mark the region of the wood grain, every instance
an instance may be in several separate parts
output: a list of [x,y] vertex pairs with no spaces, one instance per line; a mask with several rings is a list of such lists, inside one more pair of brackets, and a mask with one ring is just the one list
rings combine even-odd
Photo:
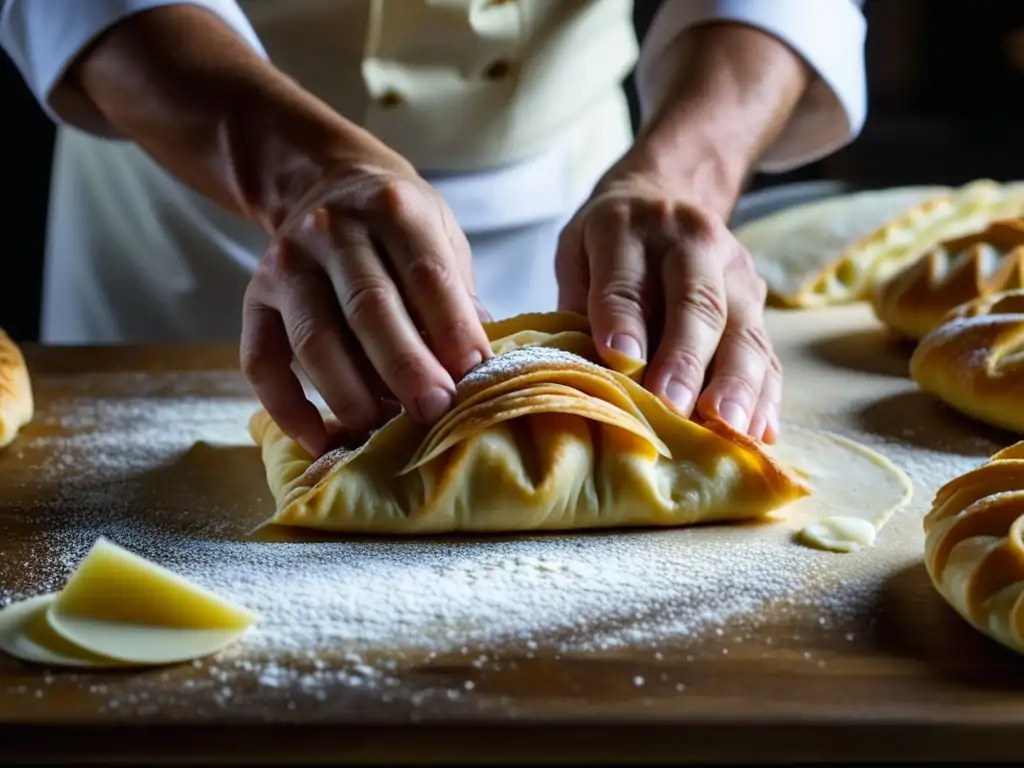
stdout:
[[[1024,661],[971,630],[934,593],[919,558],[899,559],[856,614],[822,627],[816,611],[769,615],[738,644],[728,636],[687,637],[658,646],[583,655],[471,648],[450,656],[401,653],[394,687],[387,692],[338,684],[321,701],[251,682],[237,690],[229,703],[214,702],[207,670],[185,666],[127,674],[72,674],[33,667],[0,655],[0,754],[7,759],[263,762],[391,761],[571,761],[681,760],[1024,759]],[[56,413],[69,398],[247,397],[233,348],[170,346],[86,349],[30,347],[25,350],[37,394],[37,418],[0,458],[0,593],[25,594],[60,587],[47,581],[55,554],[40,549],[40,533],[103,518],[102,493],[69,498],[52,466],[61,441],[40,440],[67,432]],[[884,337],[865,307],[804,313],[771,313],[772,331],[787,370],[786,419],[811,425],[823,422],[850,435],[881,434],[912,450],[946,450],[977,458],[1012,439],[958,417],[920,395],[905,375],[907,350]],[[171,462],[109,482],[108,498],[129,492],[141,524],[187,529],[200,524],[203,509],[229,510],[231,520],[222,535],[239,535],[264,519],[273,507],[255,447],[195,445]],[[843,578],[857,579],[866,560],[835,554]],[[882,537],[912,537],[920,522],[913,516],[883,531]],[[936,489],[917,487],[916,515]],[[478,651],[500,657],[500,663],[473,666]],[[444,694],[469,680],[473,688],[456,697]],[[127,701],[138,691],[132,706],[102,706],[115,697]]]

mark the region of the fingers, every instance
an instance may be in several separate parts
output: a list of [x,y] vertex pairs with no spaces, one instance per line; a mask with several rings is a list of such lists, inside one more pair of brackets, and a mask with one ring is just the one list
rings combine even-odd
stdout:
[[555,260],[555,270],[558,287],[558,309],[586,315],[588,311],[589,289],[589,269],[588,260],[583,246],[582,229],[582,213],[569,223],[560,234]]
[[760,439],[770,434],[772,440],[778,429],[778,406],[781,395],[781,367],[774,353],[764,325],[764,307],[766,291],[763,280],[757,275],[748,254],[744,251],[731,260],[726,276],[729,289],[728,318],[708,384],[698,403],[698,411],[705,416],[718,415],[738,430]]
[[491,346],[481,324],[477,306],[465,281],[466,266],[460,269],[460,261],[468,263],[468,254],[457,253],[457,248],[469,249],[464,237],[449,239],[443,216],[439,214],[436,201],[429,200],[414,183],[401,181],[384,186],[381,195],[381,209],[377,211],[374,231],[384,245],[410,316],[424,329],[434,355],[453,380],[457,381],[491,354]]
[[318,410],[306,397],[299,379],[291,369],[292,352],[284,326],[277,310],[264,304],[251,285],[244,299],[240,352],[241,369],[253,388],[255,394],[274,421],[312,456],[318,457],[327,449],[330,438]]
[[693,226],[679,235],[675,248],[666,255],[662,263],[665,298],[663,335],[645,377],[646,386],[680,414],[689,417],[704,384],[706,371],[715,354],[726,325],[727,303],[723,266],[728,261],[727,242],[711,226],[702,228]]
[[433,422],[448,410],[454,397],[454,380],[426,345],[404,304],[400,293],[371,242],[369,232],[360,224],[341,222],[332,226],[332,243],[343,255],[323,261],[338,298],[345,319],[386,387],[414,418],[424,422]]
[[589,256],[588,260],[590,277],[587,310],[596,347],[602,355],[610,349],[635,360],[646,362],[648,345],[646,308],[650,303],[646,298],[647,270],[644,245],[631,226],[629,205],[624,204],[610,207],[603,216],[594,220],[584,231],[584,247]]

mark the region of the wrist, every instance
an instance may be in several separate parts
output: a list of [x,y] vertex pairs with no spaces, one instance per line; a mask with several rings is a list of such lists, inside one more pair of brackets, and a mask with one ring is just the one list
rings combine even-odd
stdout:
[[757,29],[732,22],[714,22],[693,27],[681,34],[666,55],[675,72],[659,102],[647,118],[623,164],[651,171],[692,198],[703,199],[721,213],[729,212],[760,157],[785,126],[811,81],[811,70],[801,58],[781,41]]

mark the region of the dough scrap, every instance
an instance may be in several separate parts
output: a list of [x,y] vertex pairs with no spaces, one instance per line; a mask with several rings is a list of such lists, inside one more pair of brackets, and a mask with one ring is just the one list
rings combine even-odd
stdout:
[[774,458],[792,468],[810,487],[812,493],[776,514],[797,530],[797,540],[806,545],[838,552],[855,552],[873,545],[877,535],[894,515],[912,500],[914,485],[905,472],[880,453],[845,437],[785,424],[777,444],[766,449]]
[[1001,451],[977,468],[953,479],[937,492],[931,510],[924,520],[925,540],[925,564],[936,590],[962,617],[978,630],[1013,650],[1024,653],[1024,444],[1024,440]]
[[430,534],[476,531],[502,532],[672,525],[760,517],[807,494],[801,481],[769,457],[760,443],[739,434],[720,419],[700,425],[675,414],[638,382],[643,366],[624,358],[612,360],[613,369],[599,363],[586,318],[570,313],[526,315],[485,326],[497,355],[469,373],[458,385],[455,407],[430,430],[401,415],[380,429],[360,449],[333,451],[315,461],[282,432],[263,409],[253,415],[249,428],[261,451],[278,511],[267,523],[338,532]]
[[20,429],[30,422],[34,414],[34,403],[30,377],[26,363],[19,346],[0,328],[0,449],[10,445],[16,437]]
[[237,640],[259,619],[253,612],[224,599],[177,574],[128,551],[101,537],[81,562],[62,591],[13,604],[0,611],[0,649],[22,660],[59,666],[104,667],[164,665],[209,656]]

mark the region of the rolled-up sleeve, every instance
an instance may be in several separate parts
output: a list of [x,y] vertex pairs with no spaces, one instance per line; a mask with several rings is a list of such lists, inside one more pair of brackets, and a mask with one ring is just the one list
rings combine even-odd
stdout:
[[83,97],[62,103],[59,114],[52,104],[53,92],[69,66],[81,51],[106,30],[128,17],[143,11],[167,5],[186,4],[202,7],[214,13],[262,55],[266,54],[255,32],[236,0],[0,0],[0,46],[10,57],[41,106],[57,124],[67,123],[86,131],[103,136],[112,136],[113,132],[97,109]]
[[864,0],[664,0],[642,44],[636,72],[636,83],[643,120],[650,115],[666,96],[678,62],[674,56],[674,43],[683,31],[698,24],[719,20],[735,21],[761,30],[784,42],[805,60],[817,75],[785,128],[760,159],[758,171],[781,172],[793,169],[829,155],[852,141],[862,130],[867,115],[867,92],[864,57],[866,22],[861,9]]

